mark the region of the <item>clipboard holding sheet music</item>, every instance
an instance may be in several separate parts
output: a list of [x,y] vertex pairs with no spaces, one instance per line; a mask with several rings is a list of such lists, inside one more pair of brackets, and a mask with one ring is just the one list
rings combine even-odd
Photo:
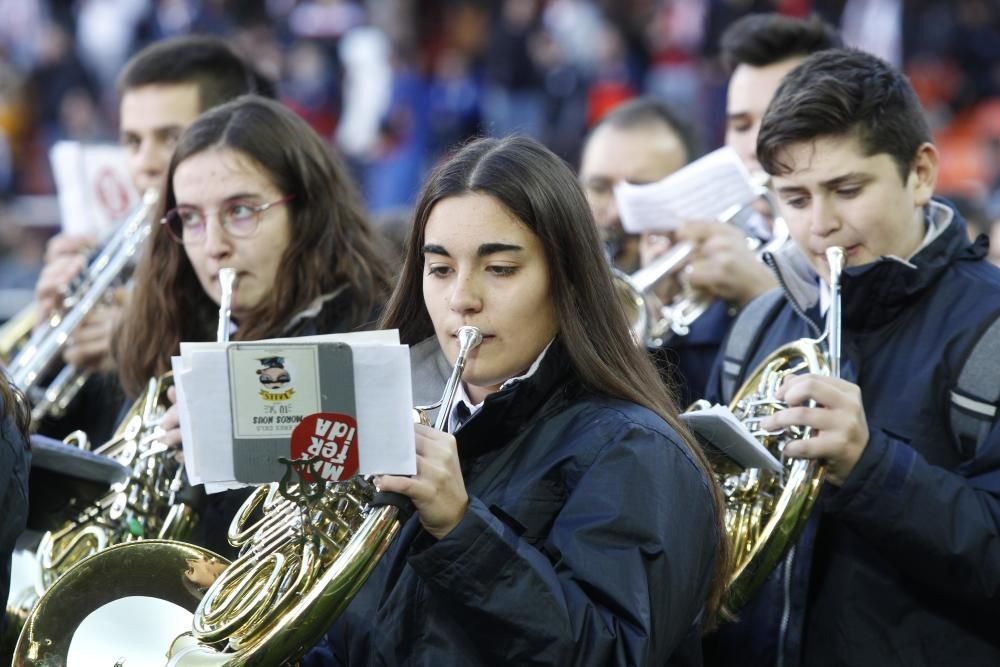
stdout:
[[[186,469],[191,484],[204,483],[208,493],[280,480],[286,469],[278,458],[300,459],[302,452],[293,453],[292,436],[298,426],[308,426],[315,453],[329,454],[335,438],[322,429],[333,426],[341,445],[348,439],[357,452],[357,473],[415,475],[416,464],[409,348],[399,344],[396,330],[244,342],[216,343],[181,343],[181,355],[172,358]],[[342,423],[350,423],[353,429],[348,435]]]
[[762,445],[727,407],[717,404],[708,408],[682,413],[681,418],[700,440],[707,443],[744,468],[764,468],[780,474],[783,469],[781,463]]

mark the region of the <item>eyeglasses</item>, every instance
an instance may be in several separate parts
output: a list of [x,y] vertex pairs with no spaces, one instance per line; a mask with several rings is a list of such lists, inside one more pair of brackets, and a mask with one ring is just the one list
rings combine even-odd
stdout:
[[[244,200],[230,201],[218,209],[217,217],[224,230],[233,237],[244,238],[254,236],[259,226],[261,214],[272,207],[286,203],[294,198],[293,194],[274,201],[257,205]],[[165,226],[172,239],[179,243],[188,244],[203,242],[206,234],[207,224],[206,214],[199,206],[181,205],[172,209],[160,220],[160,224]]]

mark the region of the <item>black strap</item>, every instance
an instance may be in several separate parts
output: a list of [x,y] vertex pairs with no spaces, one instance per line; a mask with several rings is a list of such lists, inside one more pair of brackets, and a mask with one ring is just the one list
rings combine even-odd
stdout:
[[1000,404],[1000,313],[983,332],[971,349],[958,375],[956,383],[950,393],[950,423],[952,431],[958,441],[964,455],[968,457],[974,456],[979,444],[984,442],[997,417]]
[[725,345],[722,363],[722,397],[725,404],[730,402],[741,380],[744,369],[752,351],[755,347],[765,324],[772,319],[774,314],[784,301],[784,294],[780,288],[775,288],[760,295],[745,305],[737,316],[731,328]]
[[399,511],[399,518],[400,524],[405,524],[415,511],[415,507],[409,497],[401,493],[380,491],[374,495],[372,503],[375,506],[385,506],[389,505],[397,507]]

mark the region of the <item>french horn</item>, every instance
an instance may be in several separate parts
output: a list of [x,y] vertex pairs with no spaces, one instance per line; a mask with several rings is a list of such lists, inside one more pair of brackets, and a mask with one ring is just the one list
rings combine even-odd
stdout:
[[[222,558],[178,542],[150,540],[107,549],[81,562],[52,586],[26,624],[15,653],[14,665],[63,664],[82,621],[95,609],[87,591],[100,588],[99,604],[133,594],[169,600],[193,613],[191,631],[178,636],[167,650],[165,664],[174,667],[218,665],[279,665],[292,663],[314,645],[356,594],[396,535],[408,512],[395,494],[380,494],[370,480],[357,476],[345,482],[315,482],[290,478],[257,488],[234,518],[228,536],[242,551],[206,589],[191,596],[190,572],[221,566]],[[469,353],[483,340],[479,329],[464,326],[458,333],[460,349],[440,403],[434,427],[444,431]],[[133,571],[157,567],[155,581],[140,594],[131,577],[119,587],[116,573],[123,568]],[[417,410],[414,417],[426,423],[424,412]]]
[[[751,373],[733,397],[728,407],[759,442],[782,463],[781,473],[758,468],[744,469],[733,463],[716,459],[713,463],[725,500],[725,527],[731,547],[733,568],[727,592],[727,606],[734,611],[742,607],[759,588],[788,551],[807,521],[824,479],[825,469],[821,461],[787,457],[782,452],[789,441],[811,438],[811,428],[795,426],[773,432],[760,428],[760,422],[788,406],[775,398],[775,393],[787,376],[807,373],[836,377],[840,377],[841,341],[841,312],[840,279],[845,257],[843,248],[835,247],[826,250],[830,269],[830,302],[825,331],[818,339],[803,338],[784,345],[767,356]],[[699,401],[691,409],[708,408],[707,402]]]

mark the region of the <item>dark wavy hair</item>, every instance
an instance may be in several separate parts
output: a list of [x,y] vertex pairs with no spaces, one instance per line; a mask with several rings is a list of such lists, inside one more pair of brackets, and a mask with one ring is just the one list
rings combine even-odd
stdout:
[[932,141],[930,130],[920,102],[905,76],[885,61],[861,50],[844,48],[819,52],[807,58],[784,77],[762,120],[757,143],[757,156],[762,167],[773,176],[790,172],[790,166],[783,161],[783,150],[789,145],[822,137],[857,136],[866,157],[884,153],[893,158],[901,177],[905,183],[920,145]]
[[710,619],[718,612],[730,569],[721,493],[702,450],[679,419],[676,405],[647,354],[633,342],[624,311],[614,292],[609,265],[604,256],[589,206],[572,170],[547,148],[528,138],[510,137],[474,140],[436,168],[427,181],[418,202],[399,280],[387,306],[379,328],[399,328],[402,343],[414,344],[434,334],[433,325],[423,299],[422,286],[424,232],[433,207],[443,199],[469,193],[485,194],[499,202],[540,239],[549,269],[551,296],[560,326],[560,338],[582,383],[594,392],[634,402],[657,413],[681,435],[710,484],[721,548],[707,605]]
[[27,402],[17,387],[12,384],[4,371],[0,368],[0,425],[9,416],[17,430],[23,437],[28,438],[31,415]]
[[[350,296],[350,321],[363,325],[380,305],[392,284],[383,248],[365,216],[359,196],[344,167],[312,129],[292,111],[279,103],[256,96],[244,96],[201,115],[182,135],[170,163],[161,214],[176,205],[172,179],[178,166],[193,155],[222,146],[234,151],[261,168],[280,192],[293,197],[288,204],[291,237],[280,264],[282,268],[267,298],[241,320],[236,340],[255,340],[280,335],[293,316],[321,296],[341,287]],[[155,224],[135,274],[135,286],[119,330],[115,350],[123,386],[131,394],[137,396],[150,377],[169,371],[170,356],[178,352],[180,341],[214,341],[218,307],[203,290],[182,246],[171,239],[164,225]]]

